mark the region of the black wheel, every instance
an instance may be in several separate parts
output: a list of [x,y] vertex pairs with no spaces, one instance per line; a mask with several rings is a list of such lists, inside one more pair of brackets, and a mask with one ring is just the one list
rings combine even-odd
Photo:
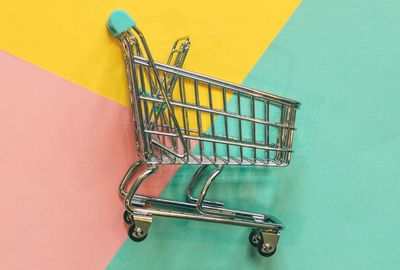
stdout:
[[125,223],[129,225],[132,224],[132,220],[130,214],[127,210],[125,210],[123,216]]
[[128,235],[131,240],[135,242],[140,242],[146,239],[147,235],[147,233],[145,234],[142,232],[140,228],[136,227],[134,222],[132,220],[132,222],[128,229]]
[[255,229],[252,229],[252,230],[249,235],[249,240],[250,244],[254,247],[258,247],[260,241],[262,241],[261,235],[259,230]]
[[257,247],[259,254],[265,257],[269,257],[275,254],[276,250],[276,248],[274,249],[272,249],[271,245],[262,241],[260,241]]

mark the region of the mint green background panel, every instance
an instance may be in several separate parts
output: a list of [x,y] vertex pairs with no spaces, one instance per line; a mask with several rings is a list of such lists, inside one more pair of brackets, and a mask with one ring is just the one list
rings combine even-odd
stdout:
[[[399,269],[400,265],[400,51],[400,2],[396,1],[304,1],[273,43],[259,60],[244,82],[248,86],[265,89],[274,93],[302,101],[302,106],[298,113],[293,160],[288,168],[229,167],[223,171],[210,192],[209,199],[218,199],[226,202],[226,206],[265,212],[271,211],[285,222],[287,228],[282,233],[276,254],[270,258],[260,257],[247,240],[250,229],[232,226],[162,218],[155,218],[148,237],[144,242],[136,243],[127,240],[109,264],[109,269],[297,269],[315,270],[340,269]],[[169,198],[181,198],[187,184],[197,167],[182,166],[162,194]]]

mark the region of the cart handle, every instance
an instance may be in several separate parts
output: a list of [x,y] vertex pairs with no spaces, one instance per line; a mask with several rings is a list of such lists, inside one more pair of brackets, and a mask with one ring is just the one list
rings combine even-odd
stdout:
[[112,34],[115,37],[122,33],[127,31],[131,28],[135,26],[136,22],[128,15],[128,13],[123,10],[119,9],[112,12],[107,22],[107,26],[109,30]]

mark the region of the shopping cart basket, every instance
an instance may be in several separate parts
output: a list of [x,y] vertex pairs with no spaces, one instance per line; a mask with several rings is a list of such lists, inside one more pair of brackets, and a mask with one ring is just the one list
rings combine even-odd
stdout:
[[[123,217],[129,225],[128,234],[133,241],[139,242],[146,239],[153,215],[243,226],[252,228],[249,238],[251,244],[256,247],[261,255],[270,256],[275,253],[281,230],[284,226],[271,215],[228,209],[220,202],[204,200],[211,185],[225,165],[258,166],[288,166],[291,156],[296,111],[300,104],[296,101],[181,69],[191,44],[187,38],[178,40],[173,47],[167,64],[162,64],[154,61],[144,36],[130,17],[122,9],[112,12],[107,24],[110,31],[120,42],[124,55],[132,110],[133,126],[135,131],[136,145],[141,159],[129,168],[120,185],[120,193],[124,200],[126,210]],[[146,179],[157,170],[157,165],[190,164],[200,166],[189,183],[186,192],[187,202],[183,202],[156,197],[138,195],[137,190]],[[202,175],[206,175],[207,179],[198,197],[193,196],[193,190]],[[137,179],[128,187],[135,173],[139,173]],[[213,169],[210,174],[207,166]]]

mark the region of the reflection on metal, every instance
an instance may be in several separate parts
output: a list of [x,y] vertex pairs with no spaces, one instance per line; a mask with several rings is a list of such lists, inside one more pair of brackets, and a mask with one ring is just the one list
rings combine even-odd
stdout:
[[[300,104],[296,101],[285,98],[182,69],[191,43],[187,37],[179,39],[173,45],[167,64],[158,63],[154,61],[144,36],[135,25],[119,33],[109,20],[108,26],[112,33],[117,36],[123,50],[129,87],[136,144],[141,160],[133,164],[122,179],[119,190],[126,206],[125,220],[130,226],[128,232],[131,239],[135,241],[141,241],[145,239],[152,221],[152,216],[160,216],[243,226],[253,228],[249,238],[251,244],[256,247],[262,256],[274,255],[282,226],[273,216],[225,208],[223,202],[211,201],[205,199],[210,187],[226,165],[273,166],[283,167],[288,165],[291,158],[296,110]],[[201,165],[194,175],[187,188],[186,193],[187,202],[178,201],[148,196],[138,195],[137,190],[148,177],[157,171],[157,165],[184,164]],[[202,175],[208,175],[197,199],[193,193]]]

